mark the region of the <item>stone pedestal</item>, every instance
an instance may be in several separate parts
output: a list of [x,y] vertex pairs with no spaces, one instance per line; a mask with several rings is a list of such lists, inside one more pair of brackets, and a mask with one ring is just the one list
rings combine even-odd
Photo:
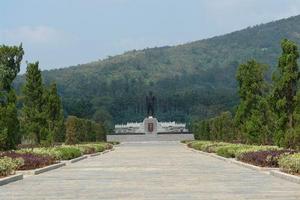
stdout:
[[157,134],[158,126],[158,121],[157,119],[150,116],[150,117],[144,119],[143,123],[144,125],[144,130],[145,134]]

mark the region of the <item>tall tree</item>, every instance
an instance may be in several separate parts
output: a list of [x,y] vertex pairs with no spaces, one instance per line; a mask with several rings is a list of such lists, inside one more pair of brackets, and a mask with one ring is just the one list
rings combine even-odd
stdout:
[[71,144],[69,145],[76,144],[78,142],[77,137],[78,127],[77,129],[79,119],[77,117],[73,116],[68,116],[68,119],[67,117],[65,125],[66,127],[66,144]]
[[[57,92],[57,87],[55,83],[51,84],[49,89],[47,93],[46,106],[47,116],[47,120],[49,132],[48,140],[50,140],[60,142],[64,141],[65,134],[64,133],[64,117],[62,105],[61,100]],[[52,141],[47,141],[50,142]]]
[[27,67],[26,76],[26,82],[23,89],[24,101],[22,112],[22,126],[24,133],[25,138],[34,143],[40,144],[42,139],[46,139],[47,135],[47,126],[45,106],[45,94],[43,85],[42,80],[41,72],[39,68],[39,63],[38,62],[34,63],[29,63]]
[[254,60],[250,60],[245,64],[241,64],[238,69],[236,77],[238,82],[239,89],[240,103],[238,106],[235,117],[235,121],[241,132],[242,138],[241,138],[244,142],[251,143],[261,143],[262,127],[266,124],[257,124],[257,123],[263,114],[260,109],[260,105],[263,100],[266,88],[266,84],[264,78],[264,73],[266,68],[263,64],[258,63]]
[[282,54],[279,58],[278,63],[278,67],[277,71],[273,74],[273,90],[271,96],[271,102],[274,112],[277,117],[276,124],[277,128],[275,140],[278,145],[283,145],[284,141],[284,135],[287,130],[294,128],[295,123],[294,114],[297,104],[296,98],[298,79],[299,81],[299,71],[297,61],[299,54],[298,49],[296,44],[290,40],[284,39],[281,44],[282,50]]
[[11,149],[15,147],[16,143],[18,143],[20,139],[19,128],[19,122],[17,117],[16,98],[15,92],[11,85],[13,81],[16,77],[20,70],[20,66],[24,53],[24,51],[21,44],[20,46],[12,46],[12,47],[4,45],[0,46],[0,149]]

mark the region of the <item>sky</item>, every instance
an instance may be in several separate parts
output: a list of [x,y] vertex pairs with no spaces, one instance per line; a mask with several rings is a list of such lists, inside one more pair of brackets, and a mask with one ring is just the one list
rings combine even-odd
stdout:
[[25,52],[21,72],[24,73],[26,69],[25,61],[32,62],[39,61],[41,69],[46,70],[86,63],[122,53],[129,50],[180,44],[224,34],[251,26],[293,16],[300,14],[300,0],[0,0],[0,44],[17,45],[22,42]]

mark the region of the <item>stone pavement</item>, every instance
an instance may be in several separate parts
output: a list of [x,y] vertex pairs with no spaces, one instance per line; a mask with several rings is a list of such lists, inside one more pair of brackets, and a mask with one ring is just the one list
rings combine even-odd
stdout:
[[265,199],[300,200],[300,185],[295,183],[290,182],[259,172],[222,161],[190,150],[186,148],[178,142],[140,142],[138,143],[124,143],[117,147],[116,150],[99,156],[87,159],[59,169],[35,176],[28,177],[23,180],[0,187],[0,199],[36,199],[40,200],[45,199],[96,199],[100,200],[113,199],[128,199],[132,200],[147,199],[147,200],[154,199],[164,200],[169,199],[187,200],[191,199],[218,200],[232,200],[247,199],[252,200],[256,199],[263,200]]

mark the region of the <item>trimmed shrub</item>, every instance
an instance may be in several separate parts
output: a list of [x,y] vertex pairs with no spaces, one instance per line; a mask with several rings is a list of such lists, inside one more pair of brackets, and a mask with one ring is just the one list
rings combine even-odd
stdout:
[[289,155],[281,157],[278,162],[279,164],[280,170],[291,174],[295,174],[300,175],[300,153],[296,153],[296,154]]
[[75,147],[79,149],[80,150],[82,154],[89,154],[96,153],[96,148],[90,145],[76,145]]
[[213,144],[213,142],[209,141],[196,141],[194,142],[188,143],[188,147],[193,148],[197,150],[203,150],[203,146],[205,146]]
[[55,147],[55,150],[59,152],[61,157],[61,160],[69,160],[75,158],[80,157],[82,154],[79,148],[77,148],[74,146],[62,146],[60,147]]
[[15,173],[15,169],[16,171],[20,166],[24,164],[24,160],[20,158],[16,159],[14,159],[9,157],[3,156],[5,157],[0,157],[0,177],[2,177],[10,175]]
[[217,154],[217,155],[228,158],[235,158],[236,154],[237,151],[242,148],[248,148],[249,146],[241,144],[227,144],[229,145],[222,146],[218,148],[216,152]]
[[197,150],[203,151],[211,153],[215,153],[217,150],[219,148],[223,146],[228,145],[228,143],[219,142],[203,141],[194,141],[196,142],[192,142],[188,144],[188,146]]
[[292,150],[266,150],[268,151],[263,151],[251,152],[245,153],[240,156],[239,156],[238,160],[251,164],[262,167],[279,167],[278,161],[282,156],[292,154],[296,152]]
[[110,148],[111,146],[112,148],[112,145],[107,143],[94,143],[90,144],[86,144],[89,146],[95,148],[96,152],[101,152],[105,150]]
[[17,159],[21,158],[24,162],[23,165],[19,166],[18,169],[19,170],[28,170],[35,169],[47,166],[55,163],[55,161],[53,157],[48,156],[44,156],[35,154],[27,153],[20,153],[12,151],[8,152],[4,152],[0,154],[0,157],[9,157],[13,159]]

